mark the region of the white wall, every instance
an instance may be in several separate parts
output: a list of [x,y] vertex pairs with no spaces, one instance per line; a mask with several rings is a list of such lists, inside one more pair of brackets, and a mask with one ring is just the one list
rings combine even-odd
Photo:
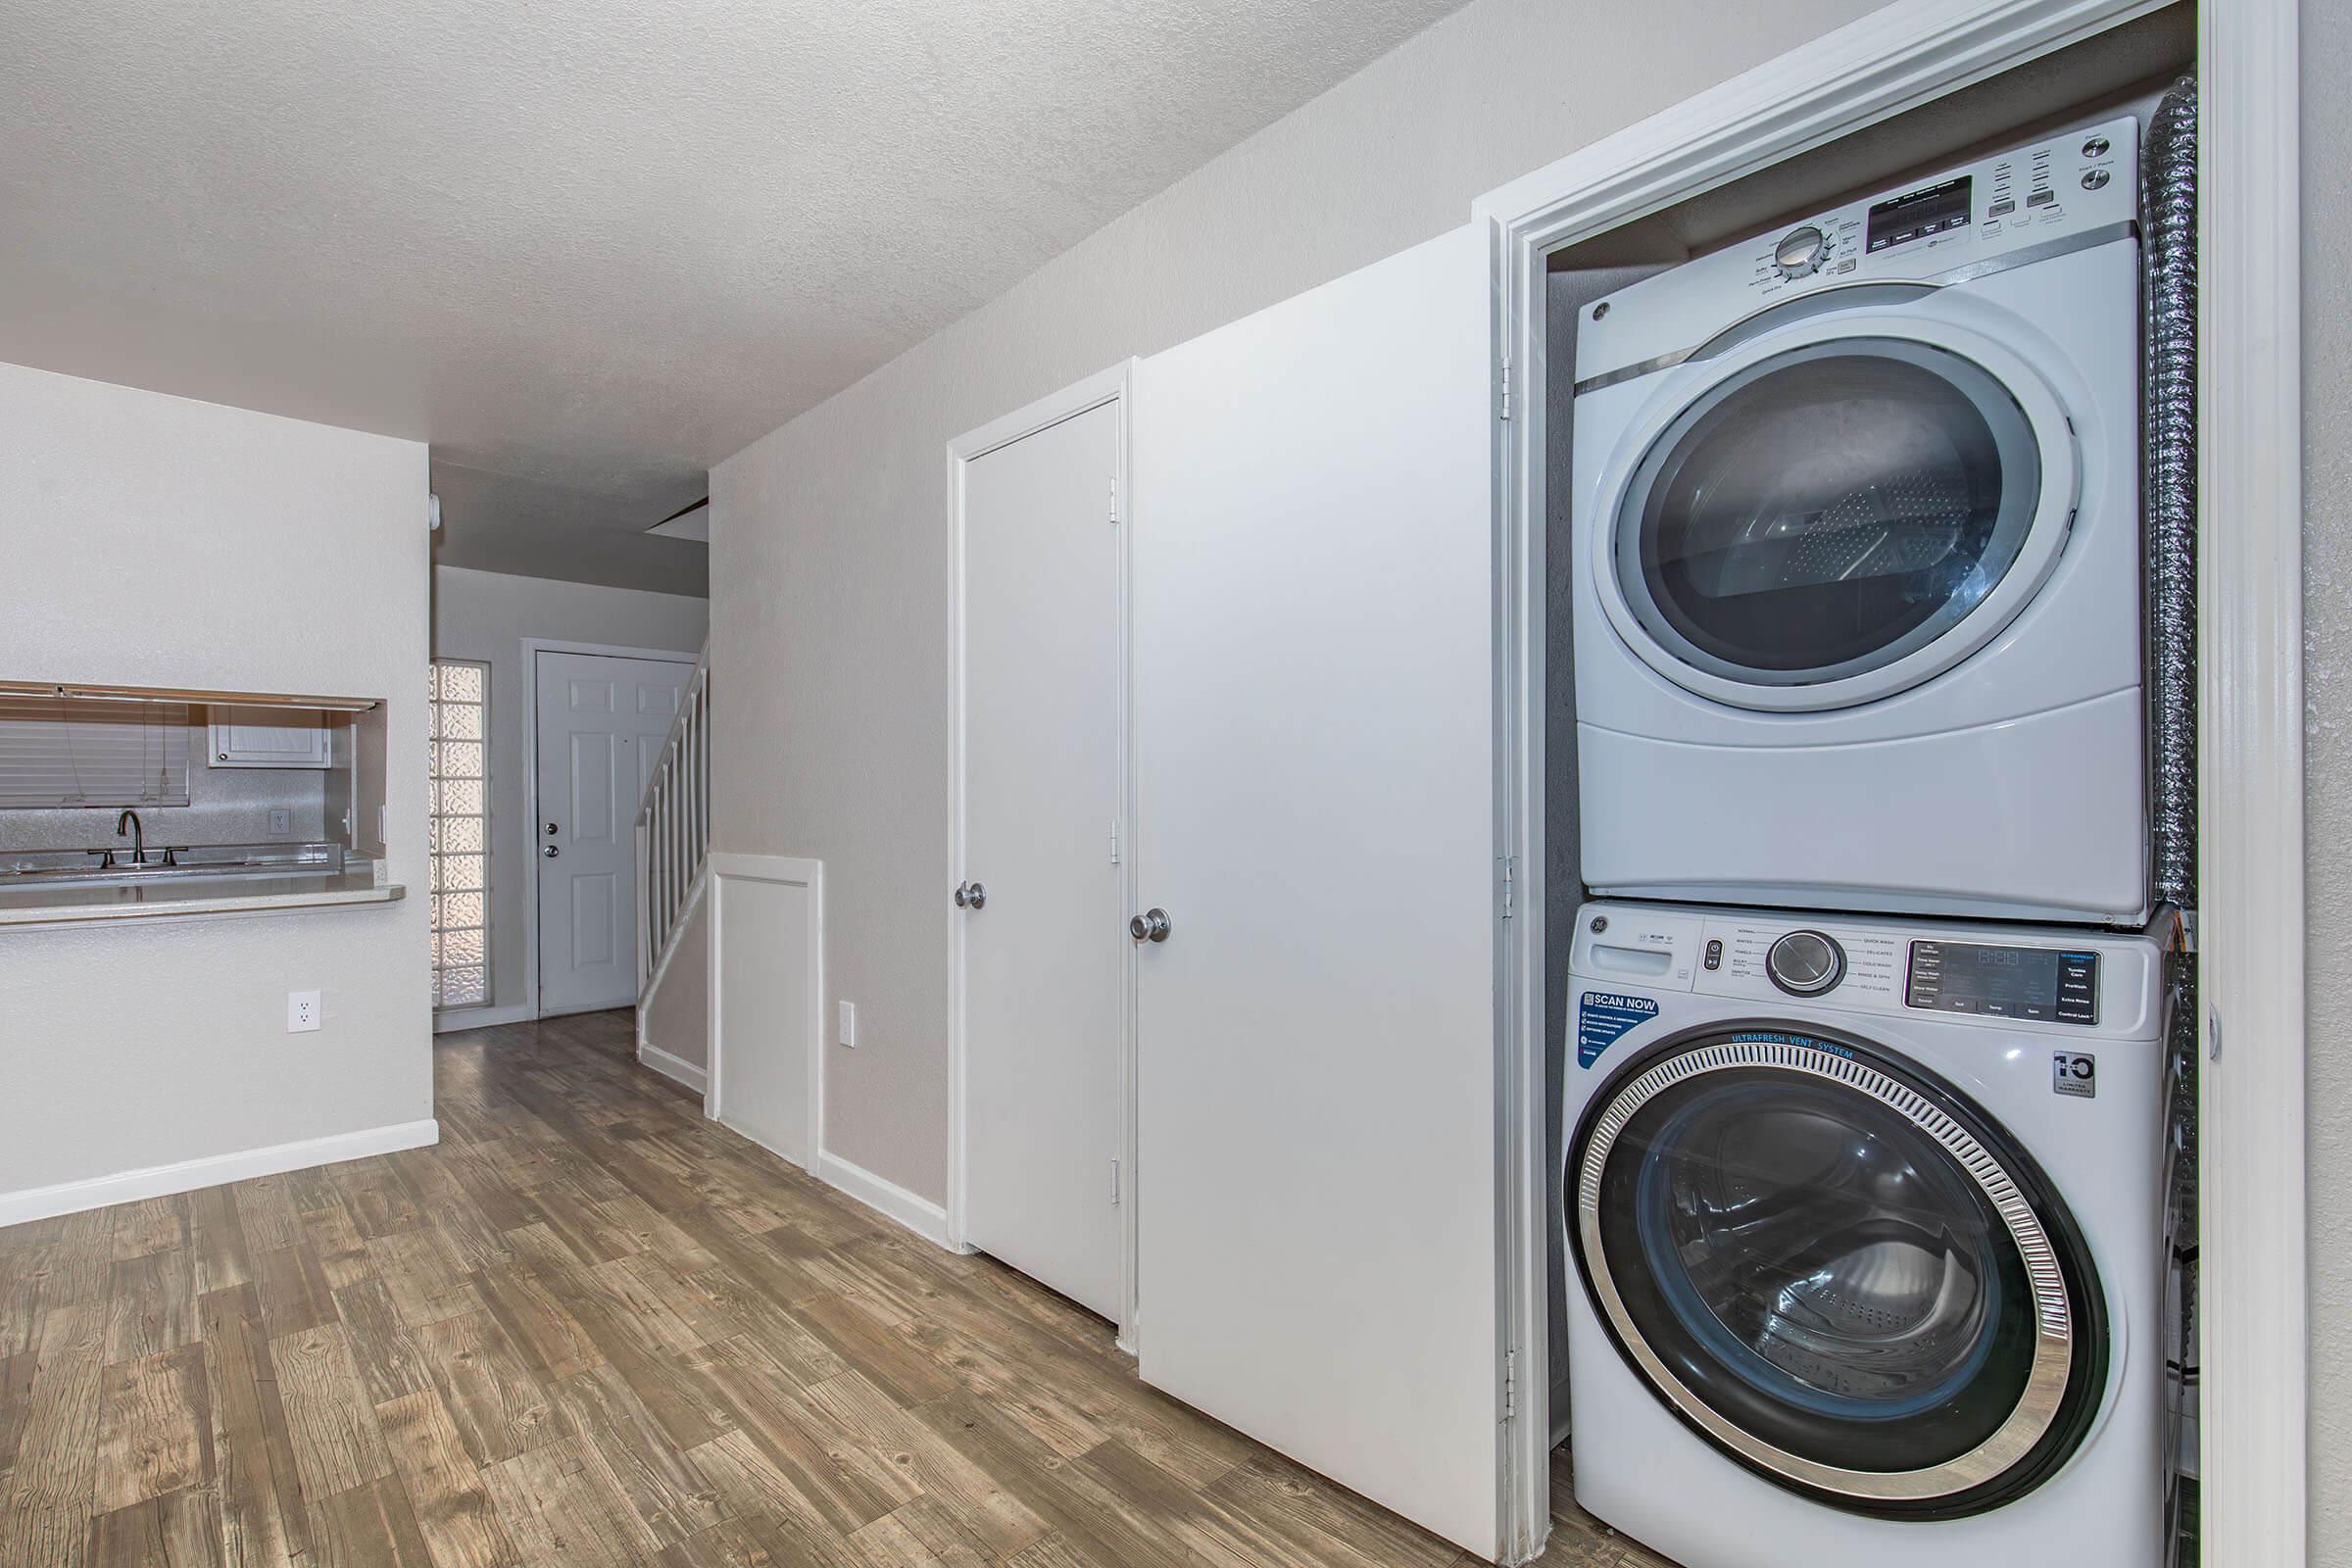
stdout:
[[1159,350],[1462,223],[1479,194],[1872,9],[1869,0],[1797,0],[1773,8],[1676,0],[1602,6],[1544,0],[1478,0],[1100,231],[1000,298],[713,469],[713,664],[760,675],[735,686],[713,729],[716,836],[720,849],[814,857],[826,862],[829,989],[860,1006],[860,1046],[827,1050],[828,1150],[934,1200],[946,1193],[948,872],[947,441],[1125,356]]
[[525,694],[530,684],[520,646],[525,637],[697,655],[708,631],[708,602],[684,596],[540,579],[445,566],[433,568],[432,650],[434,657],[482,661],[490,663],[490,760],[493,1006],[519,1006],[531,1003],[525,968],[530,939],[526,918],[526,881],[535,874],[535,825],[529,816],[525,760]]
[[2309,1494],[2310,1561],[2315,1564],[2352,1563],[2352,952],[2341,939],[2347,910],[2352,910],[2352,276],[2342,259],[2352,244],[2352,199],[2341,172],[2352,154],[2352,33],[2337,17],[2336,25],[2306,25],[2302,33],[2304,363],[2305,385],[2306,848],[2307,951],[2309,1320],[2311,1336]]
[[707,1067],[710,1014],[710,912],[711,902],[707,891],[678,925],[671,957],[654,990],[647,997],[640,1022],[645,1043],[696,1068]]
[[[416,890],[425,881],[422,669],[426,656],[426,447],[414,443],[0,365],[0,677],[329,694],[387,698],[392,753],[418,760],[387,779],[389,878]],[[424,904],[416,897],[393,905],[0,932],[0,1194],[432,1117]],[[284,1033],[288,990],[319,989],[324,1026],[304,1036]]]

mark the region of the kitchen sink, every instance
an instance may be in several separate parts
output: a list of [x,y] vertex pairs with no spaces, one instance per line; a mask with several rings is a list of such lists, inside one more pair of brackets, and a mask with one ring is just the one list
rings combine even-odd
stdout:
[[[340,843],[270,844],[200,846],[150,846],[144,863],[133,863],[130,849],[118,847],[84,850],[0,851],[0,889],[49,886],[130,885],[170,879],[264,876],[336,875],[344,870],[344,850]],[[114,864],[104,864],[108,848],[113,850]]]

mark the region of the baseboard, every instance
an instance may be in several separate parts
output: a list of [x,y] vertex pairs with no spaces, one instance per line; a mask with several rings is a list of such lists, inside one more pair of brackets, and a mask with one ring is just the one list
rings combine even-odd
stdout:
[[637,1052],[638,1061],[649,1069],[680,1084],[699,1095],[707,1092],[707,1070],[650,1044],[640,1042]]
[[920,1197],[828,1152],[819,1155],[815,1172],[819,1179],[938,1246],[950,1250],[944,1206]]
[[437,1144],[440,1136],[437,1121],[425,1119],[216,1155],[0,1195],[0,1227],[121,1203],[193,1191],[232,1182]]
[[434,1013],[433,1032],[437,1034],[530,1021],[536,1015],[527,1004],[511,1004],[450,1009]]

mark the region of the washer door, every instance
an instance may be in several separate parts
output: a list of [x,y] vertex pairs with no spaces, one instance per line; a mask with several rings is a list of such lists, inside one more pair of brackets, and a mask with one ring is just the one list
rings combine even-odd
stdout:
[[1674,385],[1637,425],[1600,498],[1607,525],[1596,532],[1601,602],[1629,645],[1656,670],[1695,693],[1736,707],[1811,711],[1877,700],[1933,678],[1999,635],[2055,567],[2076,509],[2079,463],[2068,418],[2048,385],[2009,349],[1963,327],[1882,311],[1812,319],[1744,343]]
[[1589,1108],[1568,1155],[1572,1246],[1593,1305],[1630,1366],[1676,1415],[1728,1455],[1789,1490],[1851,1511],[1890,1517],[1956,1517],[2011,1502],[2063,1465],[2089,1427],[2106,1382],[2105,1323],[2094,1269],[2070,1217],[2031,1161],[1949,1087],[1865,1044],[1791,1025],[1722,1025],[1670,1040],[1632,1063]]

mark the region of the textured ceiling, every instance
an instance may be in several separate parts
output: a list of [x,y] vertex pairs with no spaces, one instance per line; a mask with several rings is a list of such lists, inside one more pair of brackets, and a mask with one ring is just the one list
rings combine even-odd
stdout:
[[701,591],[703,547],[631,536],[702,494],[705,468],[973,308],[1107,220],[1383,53],[1462,0],[427,0],[337,7],[293,0],[194,7],[168,0],[0,1],[0,360],[433,442],[446,525],[435,560],[498,570]]

